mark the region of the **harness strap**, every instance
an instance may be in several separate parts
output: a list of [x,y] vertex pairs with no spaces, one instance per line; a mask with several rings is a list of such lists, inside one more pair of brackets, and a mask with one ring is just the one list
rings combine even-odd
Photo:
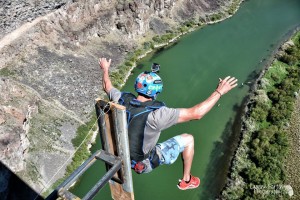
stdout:
[[157,147],[154,147],[150,153],[150,157],[149,158],[151,165],[152,169],[156,168],[157,167],[161,164],[160,158],[157,152],[157,148],[156,150]]

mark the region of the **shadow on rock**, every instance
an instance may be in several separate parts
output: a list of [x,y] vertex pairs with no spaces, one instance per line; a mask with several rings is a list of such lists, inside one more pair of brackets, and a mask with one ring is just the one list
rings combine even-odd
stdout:
[[0,186],[1,184],[0,191],[0,199],[3,200],[20,200],[29,199],[42,200],[43,198],[14,173],[9,170],[1,161],[0,164]]

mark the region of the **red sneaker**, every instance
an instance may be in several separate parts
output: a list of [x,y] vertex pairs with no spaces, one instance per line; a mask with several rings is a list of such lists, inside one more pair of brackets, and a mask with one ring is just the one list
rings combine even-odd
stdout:
[[200,184],[200,179],[197,177],[195,177],[191,175],[190,181],[187,183],[183,180],[179,180],[179,182],[177,186],[180,190],[184,190],[197,188]]

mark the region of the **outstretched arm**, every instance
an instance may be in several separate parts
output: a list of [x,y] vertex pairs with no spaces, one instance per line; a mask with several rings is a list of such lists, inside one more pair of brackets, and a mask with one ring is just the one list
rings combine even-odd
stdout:
[[184,108],[180,109],[178,123],[184,122],[192,120],[200,119],[207,113],[208,113],[221,97],[221,96],[225,94],[232,89],[237,86],[237,79],[229,76],[224,79],[220,79],[219,82],[217,89],[204,101],[190,108]]
[[103,73],[102,82],[103,88],[106,93],[110,93],[109,92],[113,87],[113,86],[109,77],[109,68],[111,63],[111,59],[109,59],[108,62],[106,58],[105,58],[99,58],[99,63],[101,70],[102,68]]

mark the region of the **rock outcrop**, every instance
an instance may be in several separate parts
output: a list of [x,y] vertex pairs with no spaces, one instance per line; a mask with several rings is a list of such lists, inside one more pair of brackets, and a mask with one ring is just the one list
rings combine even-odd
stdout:
[[88,120],[91,112],[94,108],[94,99],[104,93],[101,89],[101,76],[97,61],[98,56],[104,56],[113,58],[112,70],[116,69],[119,64],[123,62],[128,53],[139,47],[142,43],[157,34],[162,34],[177,27],[182,23],[190,20],[199,21],[206,21],[209,15],[222,12],[226,16],[226,11],[234,0],[221,1],[217,0],[136,0],[132,1],[110,0],[46,0],[13,0],[0,3],[0,101],[0,157],[2,162],[21,177],[32,187],[39,192],[47,188],[64,174],[65,166],[75,151],[71,142],[75,135],[77,127]]

